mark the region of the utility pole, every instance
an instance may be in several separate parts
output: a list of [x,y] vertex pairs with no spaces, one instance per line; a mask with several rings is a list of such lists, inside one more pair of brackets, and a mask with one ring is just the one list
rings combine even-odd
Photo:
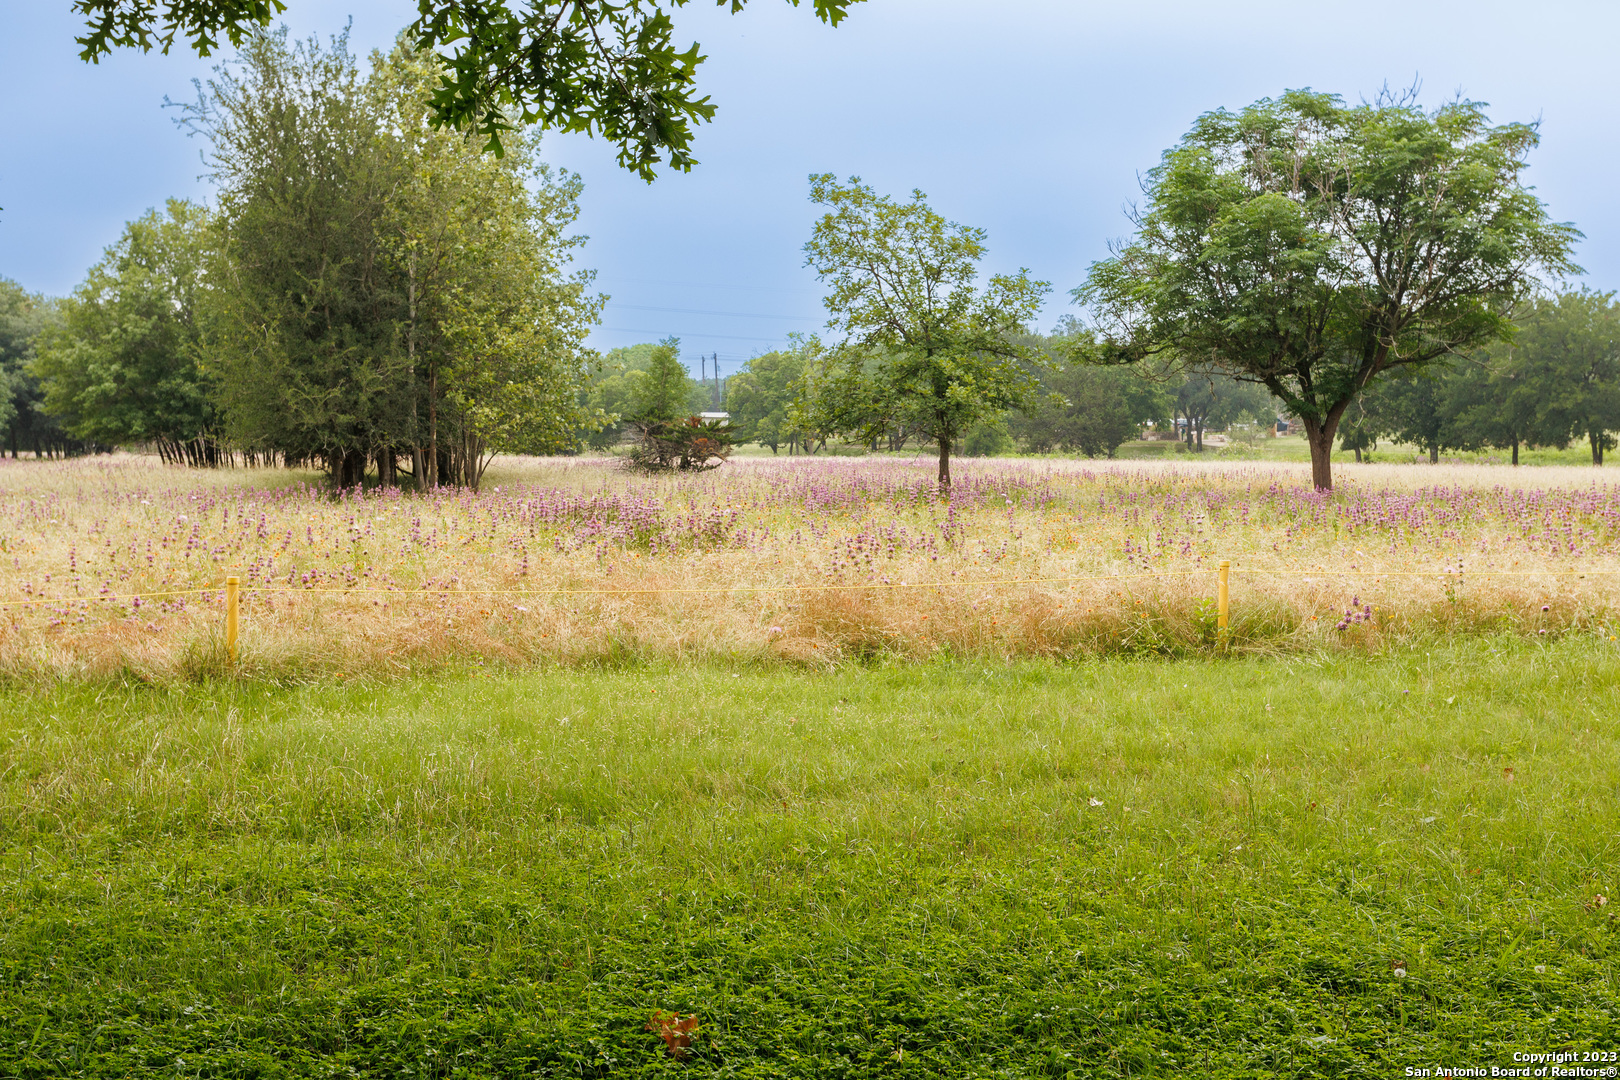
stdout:
[[717,412],[723,410],[723,402],[721,384],[718,367],[718,356],[716,352],[713,356],[714,376],[714,388],[715,401],[714,408]]

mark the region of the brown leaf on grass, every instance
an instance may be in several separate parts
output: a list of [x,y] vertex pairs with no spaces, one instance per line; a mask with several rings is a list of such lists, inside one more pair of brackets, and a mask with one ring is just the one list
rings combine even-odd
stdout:
[[698,1025],[698,1019],[695,1014],[684,1018],[677,1012],[666,1012],[659,1010],[654,1012],[646,1027],[647,1030],[656,1032],[665,1043],[668,1054],[678,1060],[684,1058],[695,1037]]
[[1503,776],[1506,781],[1513,781],[1515,777],[1515,771],[1513,767],[1503,767]]

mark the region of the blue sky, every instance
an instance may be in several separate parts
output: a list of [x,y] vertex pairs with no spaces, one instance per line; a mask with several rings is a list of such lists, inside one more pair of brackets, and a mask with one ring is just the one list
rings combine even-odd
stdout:
[[[1357,98],[1420,78],[1429,105],[1460,93],[1489,103],[1495,120],[1541,120],[1543,140],[1528,175],[1556,219],[1572,221],[1587,234],[1577,256],[1594,288],[1620,288],[1620,206],[1610,192],[1620,155],[1620,67],[1611,56],[1620,34],[1620,4],[1550,0],[1511,3],[1365,0],[1350,7],[1264,0],[1092,2],[1088,0],[868,0],[836,31],[780,0],[757,0],[735,17],[697,1],[677,15],[678,30],[703,44],[702,86],[720,107],[715,122],[699,129],[697,169],[646,184],[616,169],[611,148],[580,136],[550,137],[545,157],[584,176],[582,231],[591,237],[580,259],[612,299],[592,343],[603,349],[677,334],[694,370],[698,354],[719,354],[725,373],[795,330],[816,331],[824,320],[820,287],[803,263],[802,247],[815,217],[805,179],[812,171],[854,175],[895,196],[920,187],[945,216],[989,230],[988,271],[1027,267],[1054,286],[1041,322],[1048,327],[1069,309],[1065,294],[1128,228],[1122,211],[1138,192],[1138,179],[1203,111],[1306,86]],[[207,199],[199,143],[176,130],[162,100],[189,98],[215,60],[123,52],[90,67],[76,58],[77,23],[66,0],[0,0],[0,90],[13,105],[0,118],[0,273],[46,294],[69,292],[129,219],[173,195]],[[296,34],[336,32],[352,17],[355,49],[384,48],[415,13],[412,0],[290,0],[286,21]]]

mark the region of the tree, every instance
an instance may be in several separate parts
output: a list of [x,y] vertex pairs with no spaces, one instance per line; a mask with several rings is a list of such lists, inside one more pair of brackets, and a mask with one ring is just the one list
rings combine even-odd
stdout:
[[1426,451],[1431,463],[1438,463],[1440,451],[1461,448],[1446,403],[1454,369],[1437,365],[1428,369],[1400,371],[1383,380],[1375,390],[1376,400],[1372,410],[1377,417],[1379,431],[1401,442],[1415,445]]
[[[584,433],[584,444],[596,450],[606,450],[622,442],[632,429],[631,418],[639,385],[651,366],[655,353],[667,346],[656,343],[643,343],[614,348],[591,365],[580,399],[587,412],[600,418],[599,426]],[[687,395],[682,415],[706,411],[712,400],[712,391],[688,374],[686,379]]]
[[1360,393],[1396,368],[1419,367],[1502,338],[1510,332],[1510,311],[1538,285],[1537,276],[1576,273],[1569,253],[1579,234],[1571,225],[1554,223],[1519,177],[1539,136],[1533,124],[1491,126],[1481,104],[1459,100],[1427,113],[1406,96],[1348,108],[1335,96],[1296,90],[1233,112],[1207,113],[1148,176],[1145,208],[1133,217],[1137,236],[1110,259],[1095,264],[1074,297],[1089,306],[1116,358],[1131,362],[1153,357],[1213,366],[1268,388],[1305,427],[1316,487],[1331,488],[1331,445],[1341,419]]
[[675,338],[667,338],[652,350],[646,370],[633,388],[630,418],[639,423],[663,423],[690,415],[691,387],[693,383],[685,367],[679,362],[679,341]]
[[58,315],[56,302],[27,292],[14,281],[0,277],[0,423],[5,426],[5,446],[16,459],[22,449],[31,449],[36,456],[71,456],[95,451],[95,445],[71,436],[43,407],[44,388],[33,368],[38,340],[54,323]]
[[22,393],[23,374],[32,362],[34,340],[43,322],[39,299],[30,295],[12,280],[0,277],[0,424],[6,427],[13,437],[13,456],[15,456],[15,422],[19,414],[18,396]]
[[292,459],[323,460],[339,487],[358,484],[372,460],[383,483],[392,482],[402,455],[419,489],[445,484],[476,486],[494,452],[552,452],[577,444],[578,432],[601,420],[580,408],[588,330],[602,302],[586,293],[590,273],[566,274],[576,239],[565,233],[577,215],[578,179],[538,164],[527,141],[497,161],[454,130],[434,130],[428,122],[427,93],[438,70],[433,59],[403,50],[376,59],[369,79],[361,77],[341,37],[324,51],[315,41],[289,47],[284,34],[259,34],[245,43],[240,76],[222,70],[188,118],[211,139],[219,200],[220,253],[209,275],[208,351],[231,432],[244,445],[279,449]]
[[652,350],[646,371],[635,384],[631,400],[631,426],[637,434],[628,459],[631,466],[643,471],[698,470],[716,467],[729,457],[733,443],[732,433],[720,422],[704,420],[688,410],[695,384],[678,358],[678,340],[670,337]]
[[412,333],[410,273],[390,257],[391,237],[384,228],[394,176],[376,105],[341,36],[326,50],[315,40],[290,44],[284,32],[255,34],[242,45],[238,73],[221,67],[185,118],[211,142],[210,164],[218,193],[219,252],[208,269],[207,370],[216,380],[231,440],[254,449],[281,451],[289,462],[312,461],[325,465],[339,488],[358,485],[376,448],[412,443],[418,482],[431,485],[433,465],[421,451],[428,443],[426,408],[438,395],[412,393],[413,378],[432,346]]
[[1041,362],[1035,351],[1013,339],[1036,314],[1049,284],[1031,280],[1026,269],[1013,276],[993,275],[983,289],[977,288],[977,264],[984,252],[985,231],[949,222],[928,207],[922,192],[914,190],[910,202],[896,203],[853,178],[844,186],[831,173],[811,176],[811,201],[829,208],[806,245],[807,262],[831,288],[824,302],[831,316],[828,326],[844,335],[818,376],[819,419],[810,426],[875,440],[900,424],[938,445],[938,487],[950,489],[950,456],[957,441],[973,425],[1011,409],[1030,406],[1040,385],[1032,369]]
[[1366,454],[1377,447],[1377,441],[1381,433],[1377,425],[1376,419],[1366,408],[1369,395],[1363,393],[1342,417],[1339,432],[1341,450],[1353,451],[1357,463],[1363,462]]
[[770,448],[775,455],[782,444],[796,442],[799,434],[792,412],[802,378],[818,343],[803,340],[787,350],[775,351],[751,358],[726,384],[725,407],[730,414],[734,436],[739,443],[757,442]]
[[1535,402],[1533,430],[1536,443],[1564,447],[1575,437],[1588,439],[1594,465],[1602,465],[1605,450],[1615,447],[1613,432],[1620,429],[1620,304],[1615,303],[1614,294],[1581,289],[1550,298],[1539,298],[1526,306],[1503,373],[1521,382],[1522,393]]
[[206,210],[183,200],[169,200],[165,215],[152,211],[126,226],[123,236],[90,271],[85,282],[60,307],[60,320],[40,338],[34,368],[45,389],[43,404],[75,437],[102,444],[153,443],[165,459],[210,466],[219,464],[218,421],[209,384],[199,370],[198,296],[209,237]]
[[[434,122],[485,136],[487,149],[503,150],[503,135],[520,125],[540,124],[549,129],[600,134],[618,147],[620,165],[651,181],[656,164],[666,156],[670,167],[686,171],[696,162],[690,149],[694,124],[711,121],[716,109],[707,96],[696,97],[696,70],[703,59],[695,42],[682,52],[672,42],[672,24],[665,7],[684,7],[689,0],[537,0],[521,4],[500,0],[418,0],[418,17],[404,33],[413,51],[448,51],[430,98]],[[240,48],[287,8],[283,0],[73,0],[73,11],[86,17],[86,33],[77,39],[82,60],[94,62],[117,46],[169,52],[179,37],[200,55],[209,56],[223,38]],[[819,20],[836,27],[856,0],[812,0]],[[734,13],[742,10],[747,0],[716,0]]]
[[1185,441],[1189,449],[1202,452],[1206,428],[1225,429],[1236,423],[1262,420],[1271,410],[1271,398],[1264,388],[1235,378],[1218,369],[1196,368],[1179,372],[1180,378],[1168,391],[1175,416],[1185,421]]
[[1098,364],[1095,341],[1090,333],[1073,324],[1060,327],[1060,336],[1049,338],[1029,337],[1028,342],[1052,359],[1037,370],[1043,390],[1031,408],[1009,415],[1009,430],[1030,452],[1045,453],[1057,449],[1080,452],[1088,457],[1114,457],[1120,445],[1138,436],[1143,423],[1166,416],[1170,408],[1162,385],[1146,378],[1135,367]]
[[1511,464],[1518,465],[1521,444],[1536,442],[1535,407],[1531,389],[1507,361],[1511,354],[1511,345],[1498,344],[1460,359],[1455,369],[1447,372],[1441,397],[1442,421],[1452,447],[1464,450],[1511,449]]

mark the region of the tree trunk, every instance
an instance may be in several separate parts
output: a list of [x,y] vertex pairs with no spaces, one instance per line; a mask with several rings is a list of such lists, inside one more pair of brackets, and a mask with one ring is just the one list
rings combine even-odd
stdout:
[[951,487],[950,464],[950,458],[952,443],[948,437],[942,436],[938,439],[939,445],[937,482],[941,493],[948,493]]
[[436,365],[430,367],[429,384],[429,407],[430,451],[428,457],[428,467],[429,471],[427,480],[429,488],[436,488],[440,482],[438,433],[436,399],[437,392]]
[[368,462],[368,456],[364,451],[352,450],[345,453],[344,458],[344,478],[341,487],[346,488],[359,488],[363,486],[363,479]]
[[1197,425],[1197,444],[1196,449],[1200,454],[1204,448],[1204,420],[1200,418]]
[[1591,447],[1593,466],[1599,466],[1603,465],[1603,432],[1590,429],[1588,435]]
[[1301,417],[1311,455],[1313,486],[1319,490],[1332,490],[1331,456],[1337,423],[1337,416],[1324,423]]
[[1362,449],[1359,445],[1354,448],[1354,455],[1356,463],[1363,463]]
[[1431,464],[1438,464],[1439,454],[1439,448],[1437,444],[1431,444],[1428,449],[1429,455],[1429,460]]
[[1520,445],[1519,441],[1516,437],[1512,443],[1512,454],[1511,463],[1515,466],[1519,465],[1519,455]]

